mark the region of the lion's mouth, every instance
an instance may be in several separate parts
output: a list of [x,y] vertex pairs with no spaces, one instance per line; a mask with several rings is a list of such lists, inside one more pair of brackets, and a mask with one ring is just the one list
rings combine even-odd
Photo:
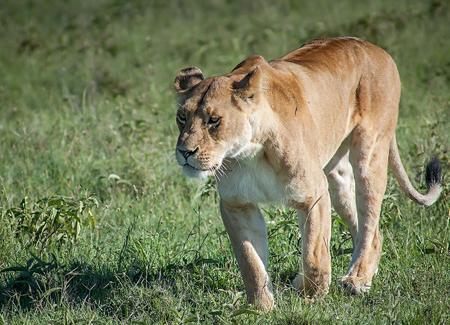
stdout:
[[213,172],[218,169],[218,165],[217,164],[209,168],[203,169],[195,167],[186,162],[183,166],[184,167],[188,167],[196,171],[207,172]]
[[183,166],[186,167],[188,167],[194,170],[198,171],[202,171],[204,172],[212,170],[210,169],[203,169],[197,168],[193,166],[186,162]]

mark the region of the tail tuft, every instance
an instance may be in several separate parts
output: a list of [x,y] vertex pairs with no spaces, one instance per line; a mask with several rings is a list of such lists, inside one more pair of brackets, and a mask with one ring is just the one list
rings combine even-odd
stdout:
[[434,186],[440,184],[442,180],[442,171],[440,161],[435,157],[433,157],[428,163],[426,167],[426,174],[425,176],[427,188],[429,189]]

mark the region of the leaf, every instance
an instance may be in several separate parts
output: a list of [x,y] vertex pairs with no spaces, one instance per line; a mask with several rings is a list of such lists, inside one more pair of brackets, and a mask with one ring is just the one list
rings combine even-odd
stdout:
[[79,207],[78,212],[81,212],[79,213],[83,212],[84,208],[84,202],[83,201],[79,201]]
[[81,226],[79,222],[76,222],[76,229],[75,238],[77,238],[80,233],[81,229]]
[[47,297],[51,295],[53,293],[61,290],[61,287],[54,287],[56,288],[51,288],[44,292],[43,297],[42,295],[42,299]]
[[261,315],[259,314],[261,313],[256,310],[248,308],[242,308],[237,310],[232,313],[231,317],[235,317],[239,315],[245,314],[256,315]]
[[115,174],[111,174],[108,176],[108,180],[120,180],[121,178],[121,177]]
[[185,323],[198,322],[199,320],[198,316],[197,315],[193,315],[191,316],[190,316],[183,320],[183,323]]

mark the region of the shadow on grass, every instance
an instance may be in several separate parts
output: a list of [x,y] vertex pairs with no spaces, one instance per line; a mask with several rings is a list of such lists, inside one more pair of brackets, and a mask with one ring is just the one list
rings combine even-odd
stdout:
[[44,306],[49,303],[56,304],[64,303],[75,304],[86,304],[109,316],[127,317],[128,313],[117,309],[115,295],[123,289],[131,287],[138,287],[150,289],[149,297],[161,299],[161,289],[170,295],[177,296],[181,287],[176,285],[178,281],[194,283],[198,282],[200,277],[205,280],[204,285],[198,286],[197,290],[209,291],[218,289],[225,286],[224,282],[213,278],[209,271],[219,269],[227,275],[227,260],[210,259],[198,257],[191,261],[178,264],[168,264],[160,268],[150,271],[146,270],[135,265],[130,265],[126,271],[122,271],[109,267],[99,267],[86,263],[76,262],[66,265],[60,265],[54,255],[48,262],[34,256],[24,265],[18,265],[0,271],[6,280],[0,287],[0,310],[19,310],[26,311]]

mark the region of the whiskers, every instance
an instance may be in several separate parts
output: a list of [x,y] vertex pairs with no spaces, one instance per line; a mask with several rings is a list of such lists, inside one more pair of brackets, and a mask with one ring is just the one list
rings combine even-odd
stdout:
[[[201,170],[208,171],[210,175],[212,175],[215,179],[218,182],[229,174],[235,166],[236,163],[240,167],[239,161],[232,158],[220,158],[217,156],[210,156],[203,153],[196,157],[197,161],[201,167],[199,167]],[[206,169],[202,168],[204,166],[213,166]],[[217,161],[221,161],[221,164],[217,163]]]
[[229,159],[225,158],[219,166],[217,165],[216,165],[209,169],[212,174],[217,182],[221,180],[221,178],[226,177],[228,172],[231,171],[231,167],[232,163]]

